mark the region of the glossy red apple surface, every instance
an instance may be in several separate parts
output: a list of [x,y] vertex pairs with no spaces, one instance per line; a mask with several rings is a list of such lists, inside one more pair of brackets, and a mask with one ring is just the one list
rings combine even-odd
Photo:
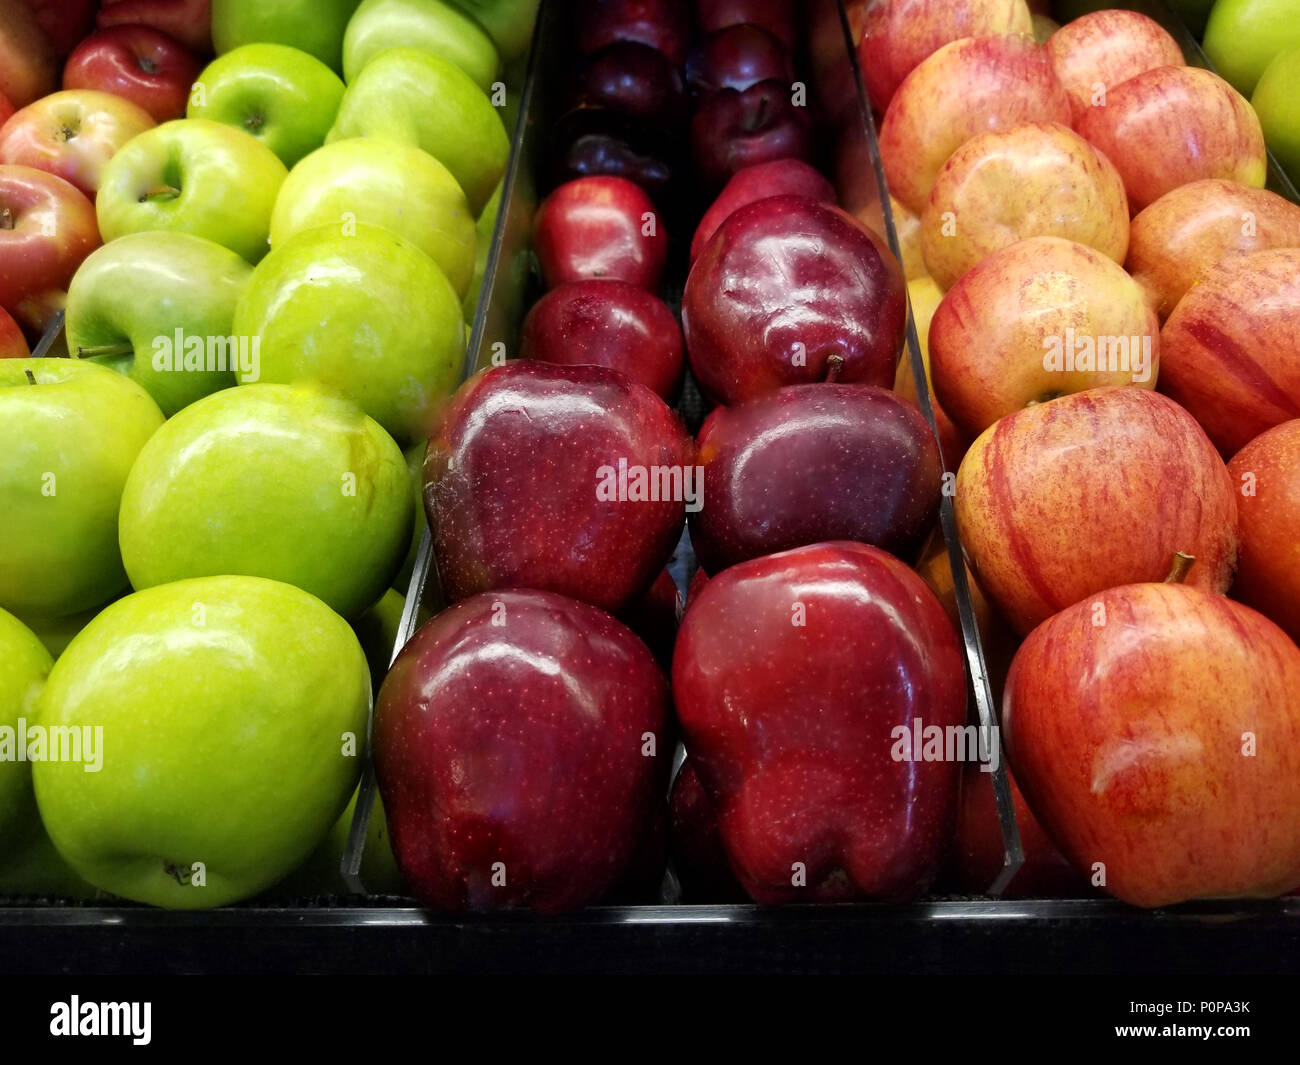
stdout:
[[795,80],[796,71],[792,54],[779,38],[760,27],[750,24],[739,24],[718,30],[703,37],[692,50],[685,64],[685,78],[688,89],[694,94],[703,96],[724,88],[744,90],[759,82],[771,79],[791,83]]
[[34,14],[37,22],[48,38],[60,57],[68,55],[84,36],[89,34],[95,23],[97,0],[21,0]]
[[669,842],[673,865],[687,903],[710,903],[743,901],[746,897],[731,870],[718,826],[716,813],[688,756],[681,766],[673,782],[669,802]]
[[691,242],[690,259],[693,263],[721,223],[739,208],[755,201],[779,195],[797,195],[832,204],[836,201],[835,189],[818,170],[802,160],[794,158],[782,158],[742,169],[733,175],[701,218]]
[[587,55],[615,41],[628,40],[648,45],[664,53],[674,66],[680,68],[684,63],[692,35],[689,10],[681,0],[586,0],[575,18],[576,43],[580,54]]
[[787,48],[794,52],[799,40],[799,25],[794,0],[694,0],[696,23],[701,33],[706,34],[731,26],[748,23],[759,26],[780,39]]
[[601,49],[585,59],[576,74],[572,91],[572,102],[578,106],[608,108],[641,120],[675,126],[684,119],[686,100],[682,76],[662,52],[647,45],[632,41],[617,41]]
[[106,29],[124,25],[145,25],[160,31],[177,40],[192,52],[202,55],[212,52],[211,23],[211,0],[104,0],[96,19],[97,28]]
[[203,66],[198,59],[172,38],[148,26],[129,25],[100,31],[83,41],[71,54],[64,69],[63,82],[64,89],[92,89],[119,96],[134,103],[160,122],[184,116],[192,86]]
[[807,106],[794,103],[792,87],[788,81],[766,79],[743,90],[726,88],[713,92],[699,103],[691,121],[690,144],[698,178],[706,191],[719,191],[735,173],[747,167],[784,158],[812,159],[816,149],[816,139]]

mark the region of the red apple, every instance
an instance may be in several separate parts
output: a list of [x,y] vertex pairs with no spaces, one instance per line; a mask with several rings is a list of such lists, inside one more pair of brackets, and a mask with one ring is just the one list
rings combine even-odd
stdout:
[[22,0],[0,0],[0,93],[12,107],[20,108],[58,89],[58,57],[51,41],[41,27],[33,10]]
[[934,389],[945,411],[972,438],[1008,414],[1055,397],[1111,384],[1155,389],[1162,353],[1159,324],[1140,287],[1115,261],[1093,248],[1055,237],[1042,236],[1018,241],[990,255],[960,277],[939,304],[929,328],[929,348]]
[[708,582],[708,575],[704,569],[700,568],[695,571],[687,588],[685,603],[687,609],[693,603]]
[[721,224],[691,268],[683,296],[683,325],[691,367],[704,392],[721,403],[732,403],[791,384],[830,380],[891,386],[905,327],[906,303],[903,280],[897,263],[881,239],[841,209],[800,196],[779,196],[756,201],[738,209]]
[[1241,544],[1233,595],[1266,615],[1300,644],[1300,568],[1297,564],[1297,539],[1300,528],[1300,418],[1279,424],[1258,436],[1235,455],[1227,467],[1239,492],[1238,507]]
[[858,51],[863,80],[873,108],[883,113],[903,80],[917,65],[944,45],[964,38],[1008,34],[1030,34],[1032,29],[1031,15],[1023,0],[881,0],[867,6],[864,13]]
[[1107,93],[1139,74],[1158,67],[1183,66],[1183,52],[1173,37],[1151,18],[1135,11],[1106,9],[1088,13],[1068,22],[1052,34],[1045,46],[1058,79],[1070,97],[1072,118],[1076,122],[1099,101],[1104,101]]
[[674,179],[677,167],[677,151],[646,122],[610,109],[577,107],[567,113],[556,124],[552,141],[552,171],[556,184],[563,184],[580,178],[609,177],[627,180],[640,187],[656,203],[670,204],[674,195]]
[[597,609],[548,592],[503,590],[457,603],[424,625],[391,666],[376,703],[373,740],[375,764],[394,852],[404,880],[424,904],[452,913],[526,907],[549,915],[575,909],[605,896],[629,872],[662,804],[672,749],[664,737],[671,705],[666,682],[650,654],[629,629]]
[[545,294],[526,315],[521,330],[521,356],[560,365],[599,365],[618,370],[670,401],[681,386],[684,364],[682,332],[672,311],[663,301],[642,287],[622,281],[580,281],[561,285]]
[[1278,896],[1300,885],[1300,650],[1270,621],[1249,608],[1203,590],[1171,584],[1139,584],[1107,590],[1054,616],[1028,637],[1013,662],[1003,714],[1003,732],[1020,786],[1042,823],[1075,867],[1093,877],[1105,876],[1104,891],[1132,904],[1153,908],[1199,898]]
[[192,52],[203,56],[212,52],[211,23],[211,0],[104,0],[97,18],[97,27],[102,30],[124,25],[146,25],[158,30],[177,40]]
[[692,542],[701,565],[715,574],[736,563],[796,547],[833,540],[851,540],[876,546],[910,561],[934,525],[940,498],[942,463],[934,434],[916,408],[886,389],[854,384],[810,384],[790,386],[734,405],[716,408],[706,419],[697,439],[707,489],[703,509],[688,516]]
[[675,414],[656,394],[614,370],[596,366],[557,366],[519,359],[471,378],[457,393],[426,454],[424,494],[442,588],[450,601],[505,587],[533,587],[558,592],[616,612],[651,586],[670,558],[684,524],[685,506],[703,491],[694,463],[693,443]]
[[0,358],[26,358],[30,356],[30,349],[27,343],[24,333],[8,312],[0,307]]
[[1177,305],[1161,330],[1161,390],[1191,412],[1224,455],[1230,456],[1269,427],[1300,417],[1300,248],[1276,248],[1228,257],[1202,275]]
[[73,90],[53,94],[29,105],[0,127],[0,164],[17,164],[47,171],[65,179],[93,199],[97,190],[103,167],[129,139],[155,125],[153,118],[145,111],[121,97],[90,90]]
[[92,89],[114,94],[135,103],[159,122],[184,117],[192,85],[203,67],[197,58],[172,38],[147,26],[122,26],[96,33],[81,43],[70,56],[64,70],[64,89]]
[[674,869],[681,884],[684,900],[689,903],[712,903],[744,901],[745,895],[731,870],[718,826],[716,813],[688,756],[681,766],[673,782],[669,800],[669,840]]
[[619,619],[639,637],[665,671],[670,670],[673,648],[683,608],[683,601],[671,572],[665,568],[646,592],[637,597],[620,612]]
[[49,173],[23,166],[0,165],[0,305],[34,333],[42,333],[65,300],[67,286],[78,266],[100,243],[94,206],[73,185]]
[[1186,184],[1171,190],[1136,215],[1131,221],[1129,246],[1125,266],[1142,287],[1163,322],[1201,274],[1230,255],[1270,248],[1300,246],[1300,206],[1270,191],[1231,181],[1207,179]]
[[95,22],[97,0],[21,0],[24,4],[32,10],[38,23],[54,47],[59,58],[66,57],[83,37],[89,34]]
[[747,167],[783,158],[809,159],[815,152],[815,138],[807,107],[794,102],[791,84],[787,81],[766,80],[742,90],[725,88],[712,93],[700,103],[692,119],[690,131],[691,150],[700,182],[709,193],[719,191],[735,173]]
[[691,37],[689,12],[679,0],[584,0],[575,13],[576,44],[581,55],[587,55],[615,41],[630,40],[651,46],[664,53],[674,66],[680,68],[685,60]]
[[735,25],[748,23],[761,27],[779,39],[793,53],[799,42],[798,23],[793,0],[694,0],[696,22],[702,34],[708,34]]
[[4,95],[0,92],[0,125],[2,127],[15,112],[14,107]]
[[1070,123],[1069,100],[1052,71],[1045,51],[1028,37],[1018,36],[970,37],[944,45],[925,59],[904,79],[886,111],[880,133],[880,151],[891,193],[915,213],[922,213],[936,176],[948,157],[975,134],[1032,122]]
[[575,77],[570,96],[573,105],[588,108],[606,108],[642,121],[673,129],[685,121],[686,97],[681,74],[661,52],[647,45],[632,41],[615,41],[586,58]]
[[598,176],[571,180],[552,191],[539,206],[534,219],[534,247],[548,288],[568,282],[588,280],[620,280],[654,290],[661,282],[667,254],[667,234],[652,200],[637,184],[620,177]]
[[983,590],[1014,629],[1023,635],[1052,615],[1078,602],[1088,603],[1107,587],[1165,578],[1176,552],[1194,557],[1187,584],[1221,594],[1230,586],[1237,550],[1235,487],[1222,461],[1191,415],[1159,393],[1125,387],[1094,389],[1035,405],[1001,419],[973,443],[958,472],[955,497],[956,518],[967,558]]
[[774,80],[793,83],[796,73],[793,57],[781,40],[760,27],[748,24],[738,24],[710,33],[697,43],[687,58],[685,69],[686,85],[693,94],[704,96],[724,88],[743,90],[761,81]]
[[719,225],[736,210],[749,203],[777,195],[797,195],[828,203],[836,202],[836,193],[828,180],[816,169],[800,159],[784,158],[744,168],[734,174],[702,217],[693,237],[690,250],[690,259],[693,263]]
[[937,871],[952,828],[959,766],[950,760],[905,760],[904,738],[917,727],[958,728],[966,720],[965,679],[957,636],[934,595],[907,566],[878,548],[839,542],[808,546],[739,564],[711,578],[684,617],[674,656],[673,689],[688,751],[715,810],[730,862],[746,892],[759,903],[905,899],[922,893]]
[[1138,212],[1174,188],[1198,179],[1221,178],[1262,188],[1268,167],[1261,125],[1248,101],[1219,76],[1202,68],[1165,66],[1145,71],[1108,90],[1104,106],[1090,107],[1076,124],[1078,131],[1107,155],[1122,175],[1132,211]]

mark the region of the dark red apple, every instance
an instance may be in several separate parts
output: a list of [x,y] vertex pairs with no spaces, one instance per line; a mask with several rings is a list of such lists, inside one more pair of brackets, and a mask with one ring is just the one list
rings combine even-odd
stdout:
[[905,328],[906,296],[901,269],[881,238],[839,208],[799,196],[777,196],[753,202],[735,211],[721,224],[691,268],[683,296],[683,326],[691,367],[703,390],[720,403],[732,403],[791,384],[834,380],[892,386]]
[[556,124],[552,144],[554,150],[553,177],[560,184],[583,178],[608,177],[626,180],[638,186],[657,204],[670,204],[674,196],[673,185],[677,170],[676,155],[659,136],[647,131],[643,124],[611,111],[579,108],[562,117]]
[[426,454],[424,495],[442,589],[451,601],[496,588],[527,587],[555,591],[617,613],[651,585],[670,557],[682,530],[687,499],[702,492],[691,440],[674,412],[651,390],[606,367],[553,365],[520,359],[475,376],[458,391]]
[[570,98],[574,106],[608,108],[638,119],[676,127],[685,120],[686,99],[682,76],[676,67],[658,49],[633,41],[617,41],[592,54],[579,66]]
[[748,894],[760,903],[906,899],[925,891],[947,850],[955,811],[959,766],[954,760],[907,760],[905,741],[921,721],[918,751],[928,729],[959,728],[966,719],[966,688],[960,646],[949,619],[933,593],[909,567],[877,548],[842,541],[804,547],[739,564],[711,578],[683,618],[674,655],[673,689],[687,749],[714,808],[731,865]]
[[816,139],[807,106],[795,104],[791,85],[788,81],[766,80],[742,90],[723,88],[702,100],[692,119],[690,131],[691,150],[701,184],[709,191],[719,190],[738,170],[761,163],[788,157],[811,159],[815,153]]
[[732,872],[718,826],[716,814],[689,757],[681,765],[673,782],[669,800],[669,846],[674,868],[682,888],[684,900],[689,903],[713,903],[743,901],[746,896]]
[[198,59],[175,40],[148,26],[128,25],[101,31],[85,39],[69,56],[63,75],[63,89],[93,89],[123,97],[145,110],[159,123],[184,116],[192,86],[203,66]]
[[211,25],[211,0],[105,0],[97,17],[97,25],[101,30],[123,25],[146,25],[165,33],[199,55],[206,55],[212,51]]
[[616,41],[636,41],[661,51],[675,67],[680,68],[685,60],[692,34],[688,8],[679,0],[585,0],[575,6],[574,28],[576,32],[578,52],[588,55]]
[[89,34],[95,23],[97,0],[21,0],[33,12],[37,21],[60,57],[66,57],[82,39]]
[[525,907],[549,914],[572,910],[601,898],[628,873],[661,805],[672,748],[661,741],[671,707],[667,685],[649,652],[629,629],[601,611],[549,592],[497,591],[455,604],[427,623],[399,655],[382,686],[375,711],[373,741],[375,764],[395,855],[406,882],[424,904],[451,913]]
[[748,203],[778,195],[797,195],[828,203],[836,203],[836,193],[830,182],[816,169],[800,159],[785,158],[744,168],[733,175],[700,220],[691,243],[689,260],[693,263],[719,225],[735,211]]
[[693,95],[704,96],[724,88],[744,90],[761,81],[772,80],[792,84],[796,76],[794,61],[790,51],[778,38],[760,27],[749,24],[737,24],[709,34],[696,44],[687,59],[685,67],[686,86]]
[[672,651],[683,610],[682,598],[670,571],[665,568],[647,591],[635,598],[619,613],[619,618],[641,638],[666,672],[671,668]]
[[687,588],[686,601],[686,608],[690,606],[702,591],[708,581],[708,574],[703,568],[699,568],[695,572],[691,579]]
[[0,358],[26,358],[30,356],[30,350],[23,331],[7,311],[0,307]]
[[652,200],[642,188],[625,178],[600,176],[571,180],[552,191],[539,206],[534,219],[534,246],[547,287],[554,287],[566,282],[586,280],[621,280],[653,290],[660,286],[667,254],[667,234]]
[[740,562],[790,548],[832,540],[849,540],[871,544],[911,561],[933,526],[939,507],[943,465],[934,435],[922,414],[890,390],[865,385],[810,384],[789,387],[711,412],[698,435],[698,450],[707,487],[703,509],[688,515],[693,546],[702,566],[714,574]]
[[673,312],[663,301],[642,287],[622,281],[581,281],[559,285],[540,298],[524,319],[521,334],[521,356],[561,365],[602,365],[618,370],[670,401],[681,385],[684,363],[682,333]]
[[707,34],[734,25],[748,23],[761,27],[778,38],[789,50],[794,51],[798,43],[798,24],[793,0],[695,0],[696,21],[701,33]]

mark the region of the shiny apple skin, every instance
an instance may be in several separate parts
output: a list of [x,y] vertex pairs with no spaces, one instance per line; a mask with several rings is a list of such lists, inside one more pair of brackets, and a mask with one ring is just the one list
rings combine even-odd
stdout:
[[1175,187],[1200,179],[1220,178],[1258,187],[1264,186],[1267,169],[1265,145],[1260,123],[1248,101],[1217,75],[1199,68],[1180,66],[1148,70],[1107,91],[1106,106],[1089,108],[1076,124],[1077,130],[1114,162],[1124,180],[1132,212],[1137,213]]
[[1184,56],[1176,40],[1153,19],[1136,11],[1107,9],[1088,13],[1067,22],[1051,36],[1045,44],[1054,72],[1070,98],[1072,119],[1075,123],[1091,108],[1095,85],[1100,84],[1108,92],[1136,75],[1158,67],[1184,65]]
[[675,126],[685,118],[686,98],[682,76],[661,51],[636,41],[617,41],[588,56],[577,73],[572,95],[574,103],[581,106],[609,108],[638,119]]
[[700,220],[691,243],[690,259],[693,263],[718,227],[736,210],[749,203],[776,195],[797,195],[832,204],[836,202],[836,193],[829,181],[815,168],[800,159],[783,158],[744,168],[733,175]]
[[935,178],[947,158],[972,136],[993,129],[1004,129],[1031,121],[1070,123],[1069,99],[1052,71],[1046,52],[1029,38],[1016,36],[983,36],[950,42],[926,58],[904,79],[886,111],[880,130],[880,151],[891,194],[917,214],[922,213]]
[[778,38],[760,27],[750,24],[738,24],[710,33],[697,43],[686,59],[685,76],[687,88],[694,95],[703,96],[724,88],[744,90],[761,81],[776,80],[790,84],[795,80],[796,72],[793,58],[789,50]]
[[1265,615],[1282,627],[1300,646],[1300,448],[1300,418],[1280,424],[1261,434],[1239,451],[1227,466],[1239,493],[1238,506],[1241,543],[1237,574],[1232,595]]
[[665,671],[669,671],[676,634],[683,611],[683,599],[669,569],[664,569],[649,588],[620,611],[618,618],[639,637]]
[[983,589],[1012,628],[1024,635],[1050,616],[1105,589],[1131,583],[1163,580],[1177,551],[1196,558],[1186,578],[1187,585],[1223,594],[1231,583],[1238,548],[1236,491],[1228,471],[1205,434],[1186,411],[1159,393],[1126,387],[1089,390],[1037,405],[1003,418],[974,441],[958,472],[954,502],[959,531],[970,565]]
[[[673,689],[688,750],[715,810],[733,870],[750,897],[761,903],[907,899],[922,893],[937,871],[949,840],[954,815],[959,766],[953,762],[894,761],[892,729],[915,721],[947,728],[966,722],[965,678],[958,641],[943,608],[913,570],[884,552],[866,545],[838,542],[805,547],[740,564],[711,578],[685,615],[674,654]],[[796,862],[805,863],[806,887],[791,884]],[[804,625],[791,624],[802,604]]]
[[[427,623],[399,655],[382,686],[375,711],[373,745],[376,769],[395,854],[405,881],[423,903],[441,911],[460,912],[525,907],[547,914],[569,911],[599,899],[628,872],[662,802],[672,747],[662,741],[671,706],[666,680],[634,633],[601,611],[551,593],[521,589],[478,596],[452,606]],[[505,863],[505,886],[492,886],[493,862]],[[656,755],[643,756],[647,733],[656,737]]]
[[703,509],[688,516],[692,542],[701,565],[712,574],[742,561],[801,546],[837,539],[872,544],[910,562],[938,516],[943,464],[935,437],[919,411],[891,391],[868,385],[811,384],[791,386],[732,406],[717,408],[708,416],[697,438],[706,487]]
[[568,181],[551,192],[539,206],[534,221],[534,246],[547,287],[580,280],[621,280],[653,290],[660,285],[666,260],[668,240],[663,221],[647,193],[631,181],[621,177],[593,176]]
[[1108,158],[1067,127],[1056,123],[1029,123],[977,135],[957,149],[938,172],[921,221],[922,256],[930,274],[943,289],[951,288],[961,276],[991,254],[1018,240],[1037,236],[1055,236],[1091,247],[1122,264],[1129,243],[1129,211],[1122,178]]
[[[1131,222],[1126,268],[1144,289],[1163,322],[1201,274],[1230,255],[1278,247],[1300,247],[1300,207],[1271,191],[1231,181],[1207,179],[1186,184],[1171,190],[1136,215]],[[1243,217],[1248,213],[1253,217],[1253,232],[1248,232]]]
[[[973,438],[1000,418],[1051,397],[1109,385],[1155,389],[1162,353],[1159,324],[1141,289],[1114,260],[1091,247],[1054,237],[1034,237],[1003,247],[964,274],[945,295],[931,321],[929,343],[934,389],[947,414]],[[1055,336],[1064,346],[1072,327],[1075,337],[1139,337],[1140,346],[1150,341],[1151,365],[1144,381],[1132,362],[1128,367],[1065,370],[1045,365],[1046,341]]]
[[690,10],[679,0],[587,0],[575,21],[576,41],[579,53],[588,55],[616,41],[625,40],[636,41],[661,51],[679,69],[685,61],[691,38]]
[[669,800],[669,844],[675,872],[682,887],[684,900],[689,903],[712,903],[744,901],[746,897],[731,870],[718,826],[716,813],[688,756],[679,769],[673,782]]
[[561,365],[602,365],[620,371],[670,402],[681,387],[684,368],[684,346],[680,327],[671,309],[650,291],[623,281],[582,281],[560,285],[542,296],[526,315],[521,330],[521,357]]
[[30,358],[30,350],[25,335],[15,320],[4,309],[0,307],[0,358]]
[[597,500],[598,470],[623,458],[631,465],[685,467],[694,464],[695,446],[673,411],[654,392],[603,366],[567,367],[520,359],[481,373],[461,387],[429,446],[424,464],[424,497],[442,589],[451,602],[491,589],[526,587],[552,591],[616,612],[649,587],[670,558],[684,525],[684,501]]
[[793,105],[791,84],[787,81],[768,80],[759,82],[743,90],[724,88],[711,93],[698,104],[690,126],[690,145],[698,179],[706,192],[718,192],[735,173],[745,168],[783,158],[811,159],[816,151],[816,138],[807,107]]
[[779,196],[750,203],[731,214],[718,229],[690,270],[683,296],[683,326],[691,368],[705,393],[721,403],[733,403],[788,385],[826,380],[832,355],[843,360],[838,381],[889,386],[893,383],[906,321],[905,288],[899,266],[882,239],[840,209],[799,196]]
[[[1013,663],[1003,711],[1003,732],[1020,786],[1048,832],[1078,869],[1090,870],[1104,862],[1107,893],[1137,906],[1156,907],[1199,898],[1278,896],[1300,885],[1300,650],[1271,622],[1248,607],[1195,588],[1169,584],[1140,584],[1108,590],[1055,616],[1028,637]],[[1247,733],[1256,737],[1255,754],[1244,755]],[[1105,609],[1106,624],[1096,625],[1097,609]]]
[[192,86],[203,68],[200,61],[175,40],[165,34],[144,25],[128,25],[102,30],[85,39],[69,57],[63,73],[63,89],[92,89],[118,95],[134,103],[152,116],[157,123],[184,117]]
[[791,51],[795,50],[799,40],[798,25],[793,0],[695,0],[694,5],[697,26],[703,35],[731,26],[747,23],[761,27],[778,38]]
[[1268,428],[1300,416],[1300,248],[1276,248],[1229,258],[1203,275],[1179,303],[1163,327],[1161,390],[1190,411],[1227,458]]

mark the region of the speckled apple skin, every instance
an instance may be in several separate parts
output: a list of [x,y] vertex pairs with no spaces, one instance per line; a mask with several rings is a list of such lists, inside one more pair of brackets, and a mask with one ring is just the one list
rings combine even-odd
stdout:
[[[1093,876],[1095,863],[1104,863],[1105,890],[1119,899],[1148,908],[1197,898],[1277,896],[1300,885],[1300,649],[1275,625],[1248,607],[1195,588],[1166,584],[1142,584],[1110,589],[1053,617],[1028,636],[1011,667],[1003,713],[1004,738],[1020,787],[1044,826],[1076,867]],[[1255,737],[1254,755],[1243,754],[1248,732]]]
[[[750,896],[760,903],[905,899],[922,893],[937,870],[952,831],[959,763],[894,761],[895,726],[964,724],[966,716],[965,680],[956,632],[931,590],[904,564],[870,545],[836,542],[800,548],[739,564],[711,578],[686,612],[674,655],[673,688],[689,755],[713,804],[733,870]],[[794,886],[794,863],[805,863],[806,886]],[[793,624],[801,603],[805,625]]]
[[[648,651],[628,628],[593,607],[548,592],[508,590],[475,597],[450,607],[426,624],[396,659],[381,690],[375,714],[372,750],[396,858],[406,882],[424,904],[450,913],[525,907],[549,914],[572,910],[600,899],[629,870],[662,807],[672,750],[663,733],[671,710],[667,682]],[[493,885],[494,863],[504,863],[504,884]],[[652,733],[656,753],[643,754]]]

